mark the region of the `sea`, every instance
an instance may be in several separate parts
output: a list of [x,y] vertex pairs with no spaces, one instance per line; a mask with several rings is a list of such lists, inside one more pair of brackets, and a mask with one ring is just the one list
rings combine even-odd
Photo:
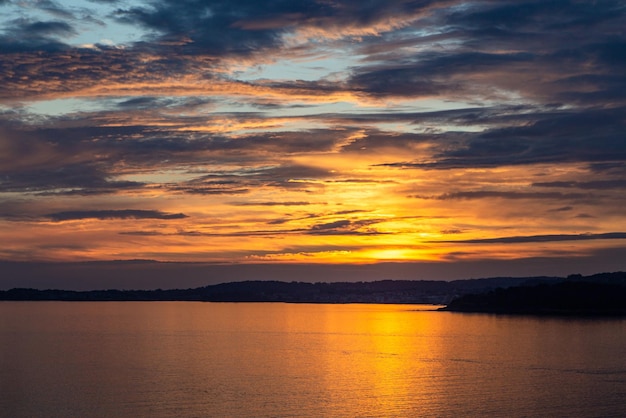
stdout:
[[626,417],[626,319],[559,318],[439,312],[429,305],[153,302],[0,302],[0,417]]

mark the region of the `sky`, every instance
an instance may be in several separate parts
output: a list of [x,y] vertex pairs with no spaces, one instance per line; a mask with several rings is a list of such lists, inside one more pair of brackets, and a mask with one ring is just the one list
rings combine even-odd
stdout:
[[[593,1],[259,0],[0,0],[0,261],[38,265],[136,260],[223,266],[268,276],[290,264],[294,280],[322,270],[320,281],[363,277],[365,265],[386,278],[406,277],[442,279],[496,275],[593,273],[626,269],[626,21],[626,2],[607,0]],[[397,275],[397,262],[407,268]]]

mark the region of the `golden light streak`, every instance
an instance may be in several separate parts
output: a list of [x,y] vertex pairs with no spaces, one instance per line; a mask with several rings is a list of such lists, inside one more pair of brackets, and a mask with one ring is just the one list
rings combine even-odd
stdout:
[[[129,82],[123,83],[113,80],[104,80],[100,83],[89,85],[76,84],[73,90],[63,89],[59,83],[46,82],[40,86],[31,85],[32,95],[23,98],[5,99],[5,103],[10,104],[11,101],[55,100],[69,98],[95,98],[129,96],[167,96],[171,97],[184,96],[215,96],[247,98],[253,99],[260,98],[278,100],[284,103],[329,103],[344,102],[359,103],[363,99],[358,95],[349,91],[320,91],[315,86],[285,87],[224,80],[213,80],[207,81],[195,76],[187,75],[179,77],[150,82]],[[141,74],[136,74],[137,78],[141,78]]]

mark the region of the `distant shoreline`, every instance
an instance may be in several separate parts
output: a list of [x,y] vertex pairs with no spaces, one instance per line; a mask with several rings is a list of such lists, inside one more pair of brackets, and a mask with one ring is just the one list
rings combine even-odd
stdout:
[[468,279],[448,282],[419,280],[386,280],[370,282],[313,283],[272,281],[246,281],[225,283],[189,289],[151,290],[103,290],[81,291],[51,289],[45,290],[16,288],[0,292],[0,301],[170,301],[324,303],[336,304],[349,303],[445,305],[439,311],[531,315],[570,316],[626,316],[626,272],[616,272],[585,276],[575,275],[564,278],[545,277]]

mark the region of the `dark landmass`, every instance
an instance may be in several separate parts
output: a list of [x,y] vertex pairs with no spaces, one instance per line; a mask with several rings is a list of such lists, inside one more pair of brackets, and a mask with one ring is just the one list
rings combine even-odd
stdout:
[[397,303],[444,304],[461,295],[472,293],[481,293],[497,288],[515,286],[525,283],[540,283],[557,281],[561,279],[550,277],[537,277],[535,278],[494,278],[447,281],[403,280],[389,280],[365,282],[308,283],[304,282],[260,281],[231,282],[189,289],[151,290],[103,290],[83,291],[61,290],[44,290],[16,288],[0,292],[0,300],[46,300],[69,301],[198,301],[221,302],[288,302],[311,303]]
[[[572,310],[597,311],[598,305],[605,306],[607,311],[622,313],[625,309],[626,273],[619,272],[585,276],[574,275],[567,278],[547,277],[515,278],[504,277],[448,281],[402,280],[388,280],[369,282],[316,283],[271,281],[247,281],[226,283],[190,289],[122,290],[95,290],[91,291],[47,290],[16,288],[0,292],[0,300],[27,301],[194,301],[217,302],[281,302],[304,303],[391,303],[448,305],[444,310],[464,312],[507,312],[530,313],[539,309],[543,312]],[[523,302],[537,293],[543,294],[541,304],[530,304]],[[583,285],[578,292],[562,285],[573,283]],[[611,300],[606,294],[613,295]],[[509,296],[509,289],[513,296]]]
[[446,307],[439,309],[444,311],[508,314],[541,315],[561,316],[565,315],[578,316],[626,316],[626,273],[619,273],[606,273],[589,277],[571,276],[567,279],[554,283],[546,283],[505,288],[498,288],[485,293],[464,295],[451,301]]

